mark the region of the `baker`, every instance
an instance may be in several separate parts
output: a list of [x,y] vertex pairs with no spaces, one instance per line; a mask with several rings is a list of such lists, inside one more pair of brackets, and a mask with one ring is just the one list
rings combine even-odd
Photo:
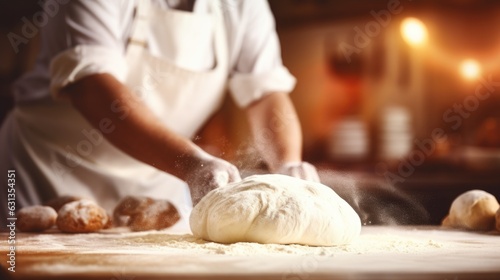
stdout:
[[[191,207],[191,198],[195,203],[210,190],[240,179],[239,171],[234,165],[206,153],[190,140],[196,132],[221,105],[227,85],[235,102],[245,112],[262,157],[272,171],[318,182],[316,169],[301,159],[301,129],[292,104],[287,94],[294,88],[295,79],[282,64],[279,44],[271,12],[266,0],[177,0],[105,1],[73,0],[60,3],[59,10],[42,30],[41,50],[34,69],[17,81],[14,87],[16,105],[1,127],[0,170],[16,170],[16,194],[17,208],[37,204],[57,196],[68,195],[93,198],[104,208],[111,210],[120,198],[133,194],[171,200],[185,218]],[[287,114],[287,121],[278,129],[268,129],[275,114]],[[2,200],[2,219],[6,218],[6,201]],[[54,5],[60,2],[47,1],[45,5]]]

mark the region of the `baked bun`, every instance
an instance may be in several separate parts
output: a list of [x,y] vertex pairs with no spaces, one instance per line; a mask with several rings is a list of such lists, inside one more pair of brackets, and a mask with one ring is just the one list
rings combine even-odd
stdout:
[[57,217],[57,212],[53,208],[46,206],[41,206],[33,206],[25,207],[21,209],[17,212],[17,222],[16,226],[20,231],[27,232],[40,232],[49,229],[55,225]]
[[113,216],[114,218],[114,224],[117,226],[126,226],[135,231],[158,230],[170,227],[176,223],[181,218],[175,206],[166,200],[158,200],[147,197],[127,196],[121,200],[114,210]]
[[59,211],[57,221],[56,220],[57,226],[61,231],[69,233],[85,233],[98,231],[104,228],[108,222],[108,215],[104,209],[91,200],[83,199],[65,204]]

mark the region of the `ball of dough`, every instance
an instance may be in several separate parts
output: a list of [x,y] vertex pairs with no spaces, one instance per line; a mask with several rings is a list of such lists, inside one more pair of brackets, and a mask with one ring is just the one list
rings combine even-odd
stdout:
[[75,196],[65,195],[67,196],[61,196],[50,200],[44,203],[45,206],[47,206],[51,207],[57,212],[66,204],[71,202],[83,199],[83,198]]
[[105,210],[94,202],[86,199],[82,199],[65,204],[58,213],[58,217],[56,222],[59,229],[64,232],[73,233],[85,233],[98,231],[104,228],[104,227],[108,222],[108,216]]
[[322,184],[303,180],[283,175],[254,175],[236,183],[212,190],[194,208],[190,217],[190,225],[194,236],[207,240],[222,243],[249,242],[287,244],[301,244],[319,246],[331,246],[349,243],[359,236],[361,228],[360,218],[350,205],[340,197],[330,188]]
[[129,227],[134,231],[158,230],[170,227],[180,220],[180,216],[176,208],[169,201],[163,200],[158,200],[147,197],[126,196],[116,207],[113,214],[114,222],[117,226],[125,226]]
[[20,231],[27,232],[40,232],[49,229],[55,225],[57,217],[57,212],[53,208],[45,206],[31,206],[20,209],[17,213],[17,227]]
[[494,196],[482,190],[471,190],[460,195],[453,201],[448,215],[442,222],[442,226],[472,230],[485,231],[494,229],[495,225],[495,214],[500,206],[498,202]]
[[496,213],[496,230],[499,231],[500,231],[500,207]]

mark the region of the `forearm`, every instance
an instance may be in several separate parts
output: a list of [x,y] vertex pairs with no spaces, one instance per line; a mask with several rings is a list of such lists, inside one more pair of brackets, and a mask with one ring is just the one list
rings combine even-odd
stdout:
[[114,125],[114,130],[110,133],[103,134],[109,142],[131,156],[145,163],[167,172],[181,179],[185,180],[188,170],[197,163],[193,161],[202,151],[189,140],[176,134],[163,125],[159,119],[147,108],[145,104],[124,85],[109,74],[97,74],[85,78],[63,89],[63,94],[68,95],[73,105],[94,127],[98,128],[100,123],[104,119],[109,119]]
[[302,159],[302,134],[300,124],[296,112],[292,103],[287,94],[281,93],[272,93],[250,105],[245,111],[250,125],[255,144],[261,155],[272,171],[276,171],[284,164],[290,162],[300,162]]

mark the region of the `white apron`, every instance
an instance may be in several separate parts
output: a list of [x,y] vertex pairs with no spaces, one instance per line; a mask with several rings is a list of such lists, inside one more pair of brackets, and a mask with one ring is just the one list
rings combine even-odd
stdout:
[[[127,195],[141,195],[170,200],[180,210],[182,219],[175,227],[189,229],[188,220],[192,205],[186,184],[177,178],[136,160],[117,149],[103,138],[102,133],[95,129],[68,103],[42,100],[17,106],[5,121],[1,134],[1,151],[0,170],[15,169],[17,174],[17,207],[40,203],[55,196],[68,194],[93,198],[102,206],[111,212],[119,199]],[[218,0],[210,0],[211,14],[201,15],[182,11],[153,9],[149,0],[139,0],[126,56],[129,71],[126,83],[170,129],[190,138],[217,109],[223,100],[224,89],[228,73],[228,53],[224,23]],[[151,55],[147,48],[149,22],[164,26],[165,38],[174,41],[178,50],[193,50],[193,46],[198,46],[193,30],[203,30],[208,26],[213,26],[215,57],[215,67],[206,71],[193,71],[176,66],[173,62]],[[6,207],[4,198],[1,203],[3,220]],[[129,135],[133,138],[140,138],[140,135]]]

